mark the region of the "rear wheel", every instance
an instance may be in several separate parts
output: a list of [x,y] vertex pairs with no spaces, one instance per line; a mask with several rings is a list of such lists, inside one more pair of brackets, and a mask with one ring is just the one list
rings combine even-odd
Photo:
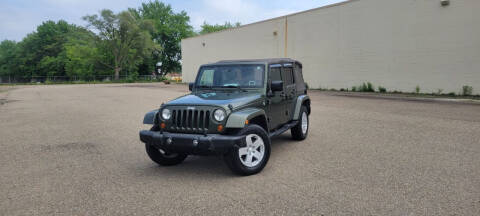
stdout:
[[307,109],[305,106],[302,106],[300,110],[300,114],[298,122],[298,124],[292,128],[291,129],[291,134],[293,139],[298,140],[304,140],[307,136],[308,135],[309,121]]
[[265,166],[268,161],[270,154],[270,140],[265,130],[261,127],[257,125],[252,124],[239,131],[237,135],[245,135],[245,139],[246,147],[234,147],[225,157],[225,161],[230,169],[234,172],[241,175],[250,175],[255,174],[261,171]]
[[[146,143],[145,145],[146,151],[151,160],[162,166],[169,166],[176,165],[181,163],[185,160],[188,155],[186,154],[174,153],[168,152],[162,149],[157,148],[151,145]],[[158,131],[158,127],[153,126],[155,127],[152,127],[151,131]]]

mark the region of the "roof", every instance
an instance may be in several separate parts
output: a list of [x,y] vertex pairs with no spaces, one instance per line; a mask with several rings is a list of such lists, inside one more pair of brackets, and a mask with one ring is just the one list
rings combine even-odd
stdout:
[[222,60],[215,63],[213,64],[222,64],[241,63],[266,63],[270,64],[281,63],[296,63],[300,65],[301,66],[302,65],[299,61],[289,58],[266,58],[264,59],[250,59],[232,60]]

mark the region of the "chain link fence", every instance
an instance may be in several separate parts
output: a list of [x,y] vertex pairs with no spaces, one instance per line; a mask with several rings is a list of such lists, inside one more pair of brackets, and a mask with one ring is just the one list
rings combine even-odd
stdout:
[[86,77],[70,76],[34,76],[26,77],[4,76],[0,76],[0,84],[15,84],[38,83],[60,83],[91,82],[117,82],[138,81],[159,81],[163,80],[161,76],[145,75],[140,75],[133,80],[132,78],[125,75],[121,75],[117,81],[114,75],[97,75],[95,76]]

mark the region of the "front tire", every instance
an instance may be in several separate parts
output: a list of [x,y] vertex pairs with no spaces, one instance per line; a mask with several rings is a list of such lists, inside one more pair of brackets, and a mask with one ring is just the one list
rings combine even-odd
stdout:
[[[187,154],[173,153],[165,151],[161,149],[159,149],[151,145],[146,143],[145,146],[147,154],[150,158],[151,160],[160,165],[165,166],[171,166],[176,165],[181,163],[185,160],[188,155]],[[159,130],[158,126],[151,127],[151,131],[157,131]]]
[[244,128],[238,132],[238,135],[245,135],[246,147],[235,147],[224,157],[225,161],[228,166],[233,172],[237,174],[246,176],[255,174],[259,172],[264,168],[267,163],[269,159],[271,149],[270,146],[270,140],[268,136],[266,131],[261,127],[257,125],[253,124]]
[[309,122],[309,118],[307,110],[308,109],[304,106],[302,106],[300,110],[299,120],[297,125],[292,128],[291,129],[291,134],[293,139],[298,140],[304,140],[308,136]]

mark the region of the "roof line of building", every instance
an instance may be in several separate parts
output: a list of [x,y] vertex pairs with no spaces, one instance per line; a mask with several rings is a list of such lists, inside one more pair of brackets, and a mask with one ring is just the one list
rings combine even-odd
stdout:
[[347,0],[340,2],[315,8],[310,9],[293,13],[281,16],[255,22],[243,25],[236,27],[225,29],[219,31],[203,34],[190,37],[182,39],[183,40],[209,35],[223,32],[237,29],[252,25],[279,19],[282,19],[287,17],[294,16],[299,14],[306,13],[317,10],[338,6],[357,1],[360,1],[358,0]]

